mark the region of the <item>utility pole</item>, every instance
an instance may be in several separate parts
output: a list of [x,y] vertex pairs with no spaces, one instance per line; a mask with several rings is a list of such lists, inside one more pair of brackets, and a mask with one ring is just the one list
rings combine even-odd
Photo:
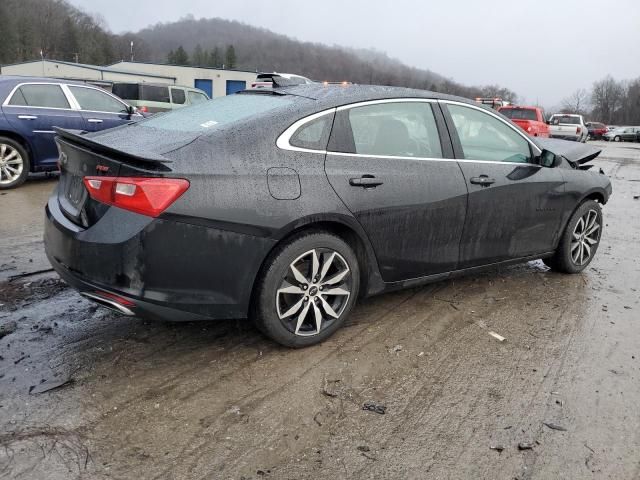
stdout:
[[132,40],[130,43],[130,61],[133,62],[134,60],[134,53],[133,49],[134,43]]
[[45,66],[44,57],[43,48],[42,50],[41,48],[40,53],[42,64],[42,75],[44,78],[45,74]]
[[79,62],[79,52],[78,54],[77,52],[73,54],[75,59],[75,63],[78,64]]

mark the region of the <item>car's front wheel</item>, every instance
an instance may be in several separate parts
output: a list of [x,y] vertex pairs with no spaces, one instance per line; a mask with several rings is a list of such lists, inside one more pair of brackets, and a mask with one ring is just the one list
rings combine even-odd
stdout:
[[615,136],[614,139],[615,142],[619,142],[621,141],[621,137],[619,136]]
[[599,245],[603,229],[602,212],[600,204],[592,200],[587,200],[579,206],[570,219],[562,236],[554,256],[543,260],[545,264],[554,270],[566,273],[578,273],[585,269],[593,259]]
[[256,287],[252,315],[256,326],[266,335],[282,345],[297,348],[309,346],[321,342],[330,336],[342,325],[352,309],[358,296],[360,273],[357,257],[350,246],[339,237],[325,232],[309,232],[293,238],[274,252],[267,261]]
[[21,144],[10,138],[6,137],[0,137],[0,190],[12,188],[16,187],[24,183],[27,178],[29,171],[29,158],[27,152]]

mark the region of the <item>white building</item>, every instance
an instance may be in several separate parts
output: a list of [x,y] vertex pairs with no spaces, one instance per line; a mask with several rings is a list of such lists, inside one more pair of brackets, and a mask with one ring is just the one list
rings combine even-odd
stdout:
[[46,77],[53,77],[88,82],[109,88],[113,82],[123,82],[173,84],[199,88],[204,91],[212,98],[226,95],[247,88],[256,78],[256,72],[215,68],[197,67],[123,61],[107,66],[99,66],[44,59],[24,62],[0,67],[0,74],[7,75]]
[[223,96],[250,87],[250,83],[256,80],[256,72],[215,68],[184,66],[139,62],[121,61],[104,68],[127,72],[141,72],[145,74],[176,78],[176,84],[198,88],[204,91],[211,97]]

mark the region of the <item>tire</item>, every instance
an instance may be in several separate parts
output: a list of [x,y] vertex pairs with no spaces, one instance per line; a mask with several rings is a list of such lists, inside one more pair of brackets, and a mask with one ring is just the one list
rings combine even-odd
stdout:
[[592,200],[587,200],[578,207],[571,217],[559,242],[557,250],[552,257],[542,260],[545,264],[553,270],[565,273],[574,274],[583,271],[589,264],[597,252],[603,229],[603,218],[600,204]]
[[615,142],[619,142],[621,141],[621,137],[619,136],[615,136],[614,139]]
[[[256,286],[251,316],[258,329],[271,339],[282,345],[293,348],[305,347],[319,343],[331,336],[344,322],[350,313],[358,297],[360,277],[360,270],[357,258],[350,246],[337,236],[321,231],[303,233],[293,238],[273,252],[266,262]],[[318,260],[315,267],[316,281],[313,277],[314,254]]]
[[17,187],[24,183],[28,176],[30,168],[30,160],[27,151],[21,144],[10,138],[0,136],[0,190],[8,189]]

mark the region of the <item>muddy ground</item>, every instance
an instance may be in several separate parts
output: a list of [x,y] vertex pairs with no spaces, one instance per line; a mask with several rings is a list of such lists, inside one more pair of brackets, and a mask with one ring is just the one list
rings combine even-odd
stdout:
[[[50,273],[9,280],[11,276],[47,268],[41,245],[42,206],[55,180],[40,179],[0,196],[0,283],[0,326],[15,321],[18,329],[0,340],[0,478],[45,479],[284,479],[357,478],[640,479],[640,201],[632,197],[640,194],[640,144],[606,145],[603,158],[597,162],[612,178],[615,193],[605,210],[606,230],[595,262],[581,275],[552,274],[539,261],[362,301],[345,327],[323,345],[296,351],[278,347],[242,321],[179,324],[153,323],[122,317],[91,305]],[[361,409],[364,401],[387,406],[385,415]],[[67,381],[61,388],[38,392]],[[488,332],[506,337],[502,343]]]

